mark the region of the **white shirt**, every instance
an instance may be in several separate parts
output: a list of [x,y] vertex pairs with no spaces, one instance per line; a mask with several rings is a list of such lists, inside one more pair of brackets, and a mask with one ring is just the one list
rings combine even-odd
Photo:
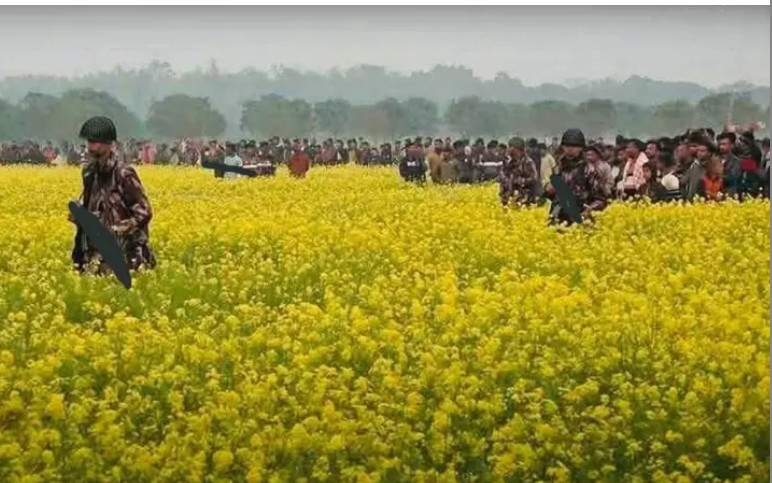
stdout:
[[[239,167],[243,166],[243,160],[237,155],[229,156],[224,158],[224,164],[231,166],[239,166]],[[226,172],[222,174],[224,178],[236,178],[238,175],[232,172]]]
[[666,190],[671,191],[678,190],[680,186],[679,179],[672,172],[667,174],[662,177],[661,184]]

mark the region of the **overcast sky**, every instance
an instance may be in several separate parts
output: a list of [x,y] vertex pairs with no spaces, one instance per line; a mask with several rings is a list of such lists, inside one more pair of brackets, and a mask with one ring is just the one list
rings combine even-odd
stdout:
[[664,80],[689,80],[711,87],[742,80],[765,85],[770,81],[770,6],[733,7],[439,7],[54,7],[0,7],[0,76],[33,73],[72,75],[113,68],[117,63],[129,68],[143,65],[154,59],[169,61],[175,70],[189,70],[214,58],[223,72],[250,66],[266,70],[276,63],[316,71],[368,62],[399,71],[424,70],[438,63],[470,66],[478,76],[489,78],[502,70],[530,85],[574,79],[626,78],[634,73]]

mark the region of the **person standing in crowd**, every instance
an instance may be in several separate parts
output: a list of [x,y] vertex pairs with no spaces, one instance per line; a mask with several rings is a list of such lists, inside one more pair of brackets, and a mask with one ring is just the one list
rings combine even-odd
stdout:
[[655,139],[649,139],[646,143],[645,152],[646,158],[650,161],[654,162],[656,160],[659,153],[660,149],[659,141]]
[[691,136],[690,143],[696,145],[696,157],[687,171],[682,176],[680,181],[683,198],[691,202],[696,194],[697,195],[700,182],[705,175],[707,166],[712,156],[716,151],[714,147],[706,136]]
[[406,143],[405,154],[399,164],[399,171],[400,175],[405,181],[412,182],[416,182],[422,185],[426,180],[426,173],[427,169],[425,161],[419,150],[421,149],[417,149],[410,143]]
[[710,157],[706,165],[705,172],[698,183],[696,194],[701,197],[711,201],[721,201],[724,196],[724,184],[723,159],[718,153],[714,153]]
[[426,161],[429,171],[430,177],[433,183],[439,183],[441,177],[442,151],[442,142],[440,141],[439,143],[435,141],[434,146],[431,148],[426,156]]
[[439,173],[440,183],[445,184],[453,184],[457,182],[458,178],[458,169],[459,159],[463,159],[463,151],[464,147],[462,141],[456,141],[451,145],[452,152],[449,153],[441,159]]
[[642,166],[643,176],[643,182],[639,187],[635,197],[640,199],[644,198],[651,199],[656,198],[656,169],[653,162],[647,162]]
[[[585,137],[582,131],[578,129],[568,129],[562,136],[560,148],[561,154],[557,162],[556,172],[565,182],[575,197],[581,211],[582,218],[586,219],[591,218],[593,213],[604,210],[608,201],[601,180],[587,164],[583,152],[586,145]],[[561,207],[556,197],[556,193],[551,183],[546,186],[546,195],[552,202],[550,213],[550,223],[574,223]]]
[[[223,163],[228,166],[243,167],[243,161],[241,157],[237,154],[237,146],[233,143],[226,143],[226,154]],[[227,171],[223,173],[223,178],[228,179],[234,179],[238,177],[236,173]]]
[[540,169],[540,196],[542,196],[546,187],[549,183],[549,178],[555,171],[556,167],[556,163],[555,159],[545,144],[539,144],[539,154],[541,158]]
[[606,196],[611,197],[614,185],[614,179],[612,178],[611,167],[602,157],[602,150],[600,146],[594,144],[587,147],[585,151],[585,157],[588,165],[600,180]]
[[643,165],[649,160],[643,152],[644,147],[643,142],[637,139],[632,139],[628,141],[626,150],[627,160],[623,168],[622,183],[622,193],[619,193],[624,197],[629,196],[633,196],[638,193],[639,188],[643,185],[644,181],[643,176]]
[[[82,206],[97,216],[104,227],[115,235],[121,249],[131,270],[156,267],[155,255],[149,244],[149,224],[153,216],[152,208],[138,175],[133,167],[117,159],[113,145],[117,139],[117,132],[112,120],[103,116],[89,118],[80,129],[80,137],[86,139],[88,157],[82,171],[83,189],[80,199]],[[82,273],[91,271],[91,266],[99,274],[107,274],[111,271],[96,249],[82,232],[78,229],[72,254],[72,259],[75,269]],[[70,213],[69,220],[75,222]]]
[[724,186],[726,190],[726,194],[730,196],[737,194],[737,190],[741,175],[741,160],[734,154],[734,150],[736,141],[736,137],[735,133],[729,132],[723,132],[717,136],[718,144],[718,148],[721,158],[722,170],[724,178]]
[[678,176],[682,176],[691,166],[694,159],[691,154],[691,150],[688,146],[688,143],[682,139],[677,142],[675,150],[676,171],[675,171]]
[[458,162],[457,167],[458,173],[457,182],[463,184],[468,184],[473,183],[474,179],[475,166],[472,157],[472,147],[465,143],[464,144],[463,149],[460,150],[456,159]]
[[349,139],[347,145],[348,143],[347,150],[347,162],[350,162],[354,164],[360,164],[360,160],[361,156],[358,147],[356,139]]
[[499,186],[499,195],[502,205],[506,208],[510,203],[510,199],[515,204],[530,204],[536,200],[535,191],[538,179],[536,164],[530,157],[526,155],[525,142],[522,138],[516,137],[509,141],[510,148],[509,159],[503,165],[498,178]]
[[301,146],[295,146],[293,149],[293,154],[288,163],[288,168],[291,175],[296,178],[304,178],[310,167],[310,159]]
[[659,185],[660,191],[657,197],[658,201],[673,201],[681,199],[681,193],[678,176],[676,174],[676,162],[672,154],[667,151],[661,151],[657,157],[658,169],[661,174],[661,177]]

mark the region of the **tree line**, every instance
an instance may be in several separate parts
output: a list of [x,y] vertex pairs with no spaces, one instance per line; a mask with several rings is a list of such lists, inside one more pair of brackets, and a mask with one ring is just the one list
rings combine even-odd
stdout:
[[59,96],[30,92],[16,104],[0,99],[0,140],[22,139],[55,140],[74,139],[83,120],[93,115],[106,114],[115,121],[121,137],[172,139],[183,137],[220,137],[226,132],[228,115],[239,120],[238,129],[241,135],[257,139],[275,135],[288,138],[320,136],[341,137],[363,136],[369,139],[386,140],[415,135],[439,135],[499,137],[512,135],[533,136],[556,135],[568,127],[580,127],[590,136],[621,134],[640,137],[666,135],[684,131],[688,127],[711,127],[719,129],[727,122],[742,123],[769,119],[770,110],[754,102],[749,94],[711,94],[694,103],[684,100],[668,101],[652,106],[594,98],[575,104],[557,100],[540,101],[528,104],[487,100],[475,95],[453,99],[443,110],[432,100],[422,97],[411,97],[401,100],[390,97],[371,104],[354,104],[340,97],[315,102],[271,94],[243,102],[238,113],[223,113],[214,108],[208,98],[173,93],[151,103],[146,114],[141,117],[108,93],[92,89],[72,89]]
[[437,104],[439,112],[445,113],[452,101],[468,96],[511,104],[531,105],[538,102],[559,101],[575,105],[590,99],[607,99],[624,106],[619,111],[631,110],[625,105],[636,104],[646,108],[681,99],[695,105],[702,98],[721,92],[748,92],[753,101],[765,109],[769,104],[769,86],[755,86],[742,81],[712,89],[696,83],[664,81],[635,75],[621,81],[612,79],[575,81],[568,85],[549,83],[530,86],[505,72],[500,72],[491,78],[483,78],[464,65],[431,65],[422,71],[398,72],[374,64],[364,64],[318,72],[279,66],[266,70],[247,68],[234,72],[223,72],[214,61],[190,71],[175,71],[168,62],[154,60],[143,66],[128,69],[117,65],[113,70],[99,71],[77,76],[33,75],[0,77],[0,97],[11,103],[18,103],[30,92],[60,96],[71,90],[92,89],[109,93],[135,113],[144,117],[155,102],[174,94],[208,98],[211,106],[223,114],[226,121],[226,136],[233,137],[240,135],[242,104],[272,94],[291,99],[303,99],[312,104],[330,99],[344,99],[354,105],[371,105],[389,97],[402,102],[409,98],[423,98]]

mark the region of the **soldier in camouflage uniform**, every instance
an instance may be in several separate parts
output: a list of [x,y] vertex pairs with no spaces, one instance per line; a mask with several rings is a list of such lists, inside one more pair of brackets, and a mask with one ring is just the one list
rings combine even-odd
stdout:
[[503,206],[507,206],[511,198],[516,203],[528,204],[536,201],[535,192],[538,181],[538,176],[535,161],[525,154],[525,143],[522,138],[516,137],[509,141],[510,151],[508,159],[504,162],[498,178],[499,186],[499,195]]
[[[153,214],[151,207],[142,185],[134,168],[120,161],[115,154],[113,147],[116,137],[116,128],[109,118],[98,116],[85,121],[79,135],[88,141],[88,160],[82,170],[83,190],[80,201],[84,207],[97,216],[105,227],[114,234],[125,256],[128,266],[132,271],[141,268],[153,268],[156,263],[155,256],[149,245],[149,233],[148,226]],[[81,272],[93,270],[100,274],[109,273],[109,268],[84,234],[80,229],[76,235],[75,246],[72,253],[72,260],[76,269]]]
[[[591,218],[593,212],[600,211],[606,207],[608,198],[602,174],[587,163],[583,152],[586,145],[584,134],[578,129],[569,129],[563,135],[561,141],[561,155],[557,161],[555,169],[556,173],[561,176],[575,196],[583,218]],[[550,182],[546,187],[546,196],[553,201],[550,211],[550,222],[555,223],[565,222],[569,224],[572,223],[567,213],[562,209],[557,201],[555,191]]]

